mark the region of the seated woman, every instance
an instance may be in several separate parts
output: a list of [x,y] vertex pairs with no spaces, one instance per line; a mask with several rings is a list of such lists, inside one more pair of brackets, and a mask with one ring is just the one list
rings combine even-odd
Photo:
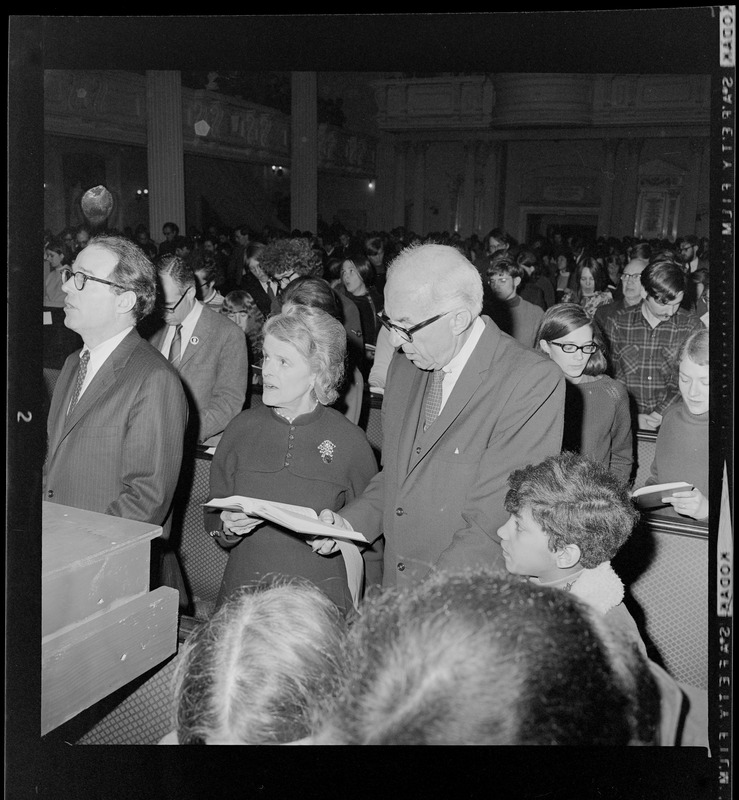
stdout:
[[[293,280],[285,289],[280,298],[283,310],[292,303],[321,309],[328,313],[344,325],[348,338],[349,332],[343,314],[342,304],[338,296],[325,279],[305,276],[301,276]],[[364,395],[364,379],[358,365],[361,361],[361,354],[347,342],[347,366],[345,379],[337,388],[339,395],[337,399],[332,405],[354,423],[358,425],[362,415]]]
[[624,482],[630,479],[633,462],[633,439],[628,394],[624,385],[605,374],[607,366],[605,345],[599,327],[592,323],[585,310],[577,304],[556,304],[545,312],[535,336],[539,349],[561,368],[566,378],[565,425],[562,448],[584,454],[608,467]]
[[258,364],[262,357],[262,330],[265,319],[249,292],[239,289],[235,289],[228,293],[221,304],[220,312],[237,324],[244,332],[247,342],[250,364]]
[[[293,304],[282,313],[267,320],[263,328],[262,405],[239,413],[227,426],[213,456],[210,475],[210,497],[217,498],[239,495],[310,507],[319,512],[324,508],[339,510],[363,491],[377,470],[376,459],[363,431],[329,406],[338,398],[337,388],[343,376],[347,337],[341,323],[322,310]],[[272,523],[238,512],[224,511],[220,514],[205,510],[205,529],[230,553],[217,600],[217,607],[242,586],[257,584],[269,575],[302,576],[314,582],[347,614],[358,599],[357,583],[349,584],[343,554],[327,558],[313,552],[309,539]]]
[[574,302],[580,304],[585,310],[589,318],[592,319],[598,306],[613,302],[613,296],[607,288],[608,284],[608,275],[604,267],[594,258],[586,257],[581,262],[576,269],[574,281],[575,288],[570,288],[563,292],[561,302]]
[[338,682],[338,655],[344,632],[343,620],[336,607],[322,592],[308,582],[294,581],[240,592],[224,605],[185,642],[174,678],[174,692],[177,726],[160,744],[278,744],[297,743],[311,735],[315,718],[326,699],[331,697]]
[[693,484],[693,490],[676,492],[666,498],[677,514],[700,520],[706,520],[709,514],[708,495],[709,402],[709,333],[707,329],[701,329],[690,334],[681,347],[679,358],[679,386],[681,399],[666,409],[657,437],[655,455],[647,485],[683,481]]

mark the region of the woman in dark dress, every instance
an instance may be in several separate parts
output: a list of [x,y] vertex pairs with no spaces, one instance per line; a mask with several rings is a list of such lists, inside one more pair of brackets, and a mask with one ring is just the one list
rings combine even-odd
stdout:
[[[242,412],[227,426],[214,454],[210,476],[210,497],[217,498],[239,495],[310,507],[317,512],[324,508],[339,510],[363,491],[377,470],[375,457],[363,431],[339,412],[327,406],[335,400],[344,369],[347,336],[341,323],[320,309],[293,305],[265,322],[263,345],[263,406]],[[230,552],[216,606],[220,606],[230,594],[244,586],[259,584],[279,576],[301,576],[310,580],[325,592],[345,614],[350,610],[356,599],[350,590],[342,553],[327,558],[312,551],[310,538],[241,512],[205,512],[205,528]]]

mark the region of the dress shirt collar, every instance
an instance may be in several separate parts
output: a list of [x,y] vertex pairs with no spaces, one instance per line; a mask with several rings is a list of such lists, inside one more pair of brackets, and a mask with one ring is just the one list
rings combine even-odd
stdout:
[[[202,313],[204,306],[200,301],[196,300],[190,312],[182,322],[181,335],[182,348],[181,353],[184,354],[192,336],[197,323]],[[168,325],[169,330],[167,332],[162,343],[161,351],[165,356],[169,354],[169,349],[173,339],[176,326],[172,325]]]
[[445,376],[442,386],[442,408],[443,408],[462,371],[467,363],[480,339],[485,329],[485,324],[482,319],[478,316],[475,320],[471,328],[469,336],[463,346],[447,365],[442,368],[445,374]]
[[80,352],[80,356],[85,349],[89,350],[90,356],[87,369],[86,376],[81,389],[81,395],[85,391],[96,374],[104,363],[123,340],[132,330],[134,326],[129,326],[114,336],[104,341],[92,348],[85,348]]

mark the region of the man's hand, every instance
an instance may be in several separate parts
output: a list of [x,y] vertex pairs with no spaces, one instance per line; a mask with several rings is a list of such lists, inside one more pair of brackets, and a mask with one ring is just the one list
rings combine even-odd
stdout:
[[237,535],[242,536],[247,534],[254,530],[257,526],[263,523],[263,519],[249,516],[243,512],[238,512],[224,511],[219,515],[223,523],[224,532],[230,535]]
[[644,430],[656,430],[660,427],[662,420],[662,415],[656,412],[652,412],[651,414],[638,414],[638,428]]
[[663,501],[669,503],[675,510],[679,514],[699,520],[707,519],[709,513],[708,500],[697,488],[690,491],[675,492],[673,495],[662,498]]
[[[309,542],[314,552],[326,556],[333,554],[339,549],[338,544],[334,539],[317,537]],[[319,515],[319,519],[326,524],[331,525],[341,530],[354,530],[349,522],[339,515],[328,509],[323,509]]]

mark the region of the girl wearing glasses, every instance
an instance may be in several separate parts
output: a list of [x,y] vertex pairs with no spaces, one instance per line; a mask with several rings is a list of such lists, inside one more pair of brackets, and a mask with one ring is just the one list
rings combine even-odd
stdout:
[[633,462],[633,447],[628,394],[624,385],[605,374],[607,367],[605,344],[598,327],[594,325],[583,307],[574,303],[562,303],[549,308],[540,322],[536,335],[538,349],[545,354],[560,367],[567,381],[563,443],[562,449],[576,452],[603,463],[623,481],[630,479]]

